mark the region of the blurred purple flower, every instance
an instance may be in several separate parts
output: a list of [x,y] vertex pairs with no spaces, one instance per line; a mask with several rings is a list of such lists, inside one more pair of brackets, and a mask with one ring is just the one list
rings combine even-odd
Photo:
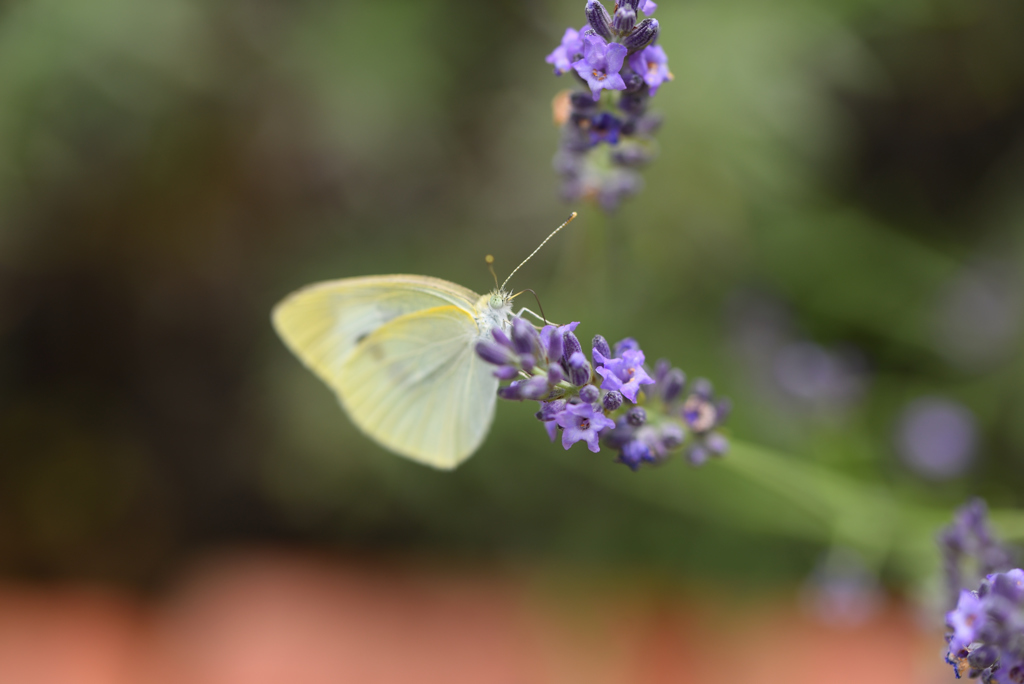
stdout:
[[648,87],[651,95],[655,95],[661,84],[674,78],[667,66],[667,57],[662,47],[653,45],[635,53],[629,57],[629,65],[637,74],[641,75]]
[[936,480],[953,478],[964,473],[973,461],[977,444],[977,428],[973,413],[960,403],[939,397],[925,397],[913,401],[904,408],[898,420],[895,438],[895,447],[904,464],[921,476]]
[[583,49],[582,30],[578,31],[569,26],[565,31],[559,46],[545,58],[546,62],[553,65],[555,74],[559,75],[572,70],[572,63],[578,59],[578,55],[582,55]]
[[810,341],[798,341],[783,346],[775,356],[774,369],[776,381],[790,395],[801,400],[813,403],[823,402],[837,404],[844,403],[860,395],[863,390],[863,373],[864,363],[860,355],[850,350],[844,352],[830,351]]

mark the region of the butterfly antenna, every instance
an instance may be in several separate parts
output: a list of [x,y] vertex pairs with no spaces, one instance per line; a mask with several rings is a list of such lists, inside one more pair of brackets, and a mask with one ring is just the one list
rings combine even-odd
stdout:
[[494,256],[489,254],[485,256],[485,261],[487,265],[489,270],[493,276],[496,287],[498,290],[498,279],[495,271],[493,266],[494,260]]
[[549,323],[543,311],[543,308],[538,295],[534,290],[529,288],[525,288],[525,289],[517,293],[510,298],[513,299],[526,292],[529,292],[534,295],[535,299],[537,302],[541,317],[546,325],[550,324]]
[[518,270],[524,265],[556,234],[573,220],[577,217],[577,212],[573,212],[566,221],[545,238],[535,250],[520,264],[513,270],[499,288],[499,290],[504,290],[505,286]]

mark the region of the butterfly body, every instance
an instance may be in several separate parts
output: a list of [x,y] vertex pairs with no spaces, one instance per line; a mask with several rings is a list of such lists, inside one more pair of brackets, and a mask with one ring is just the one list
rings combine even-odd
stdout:
[[501,288],[482,296],[456,284],[428,276],[388,275],[341,279],[311,285],[294,292],[275,307],[272,316],[275,329],[292,352],[333,390],[346,412],[365,434],[398,454],[441,469],[452,469],[471,455],[482,442],[492,422],[498,383],[491,370],[474,352],[478,340],[491,339],[492,329],[509,330],[512,304],[510,295]]

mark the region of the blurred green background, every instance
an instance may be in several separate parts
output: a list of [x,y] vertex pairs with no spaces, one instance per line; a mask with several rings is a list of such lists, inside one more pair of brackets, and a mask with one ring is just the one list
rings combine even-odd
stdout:
[[351,427],[328,390],[290,355],[269,327],[269,309],[289,291],[315,280],[390,272],[430,274],[485,292],[492,285],[482,257],[493,252],[504,275],[574,208],[581,216],[516,276],[515,286],[535,288],[552,320],[581,320],[581,338],[636,336],[651,359],[669,357],[692,377],[706,376],[735,403],[729,435],[772,450],[800,473],[828,472],[891,501],[945,511],[977,492],[999,507],[1024,505],[1024,361],[1021,352],[1024,191],[1024,4],[1014,0],[833,0],[664,0],[656,14],[674,78],[653,101],[666,118],[644,192],[607,218],[595,206],[563,206],[551,162],[558,140],[549,102],[570,77],[555,78],[543,60],[567,27],[583,24],[583,0],[399,1],[8,0],[0,4],[0,572],[9,576],[94,578],[142,587],[158,585],[195,554],[224,545],[263,542],[471,562],[563,564],[614,573],[638,568],[676,578],[745,578],[746,584],[791,585],[811,573],[835,529],[814,527],[784,482],[766,488],[717,462],[693,471],[680,461],[636,474],[578,446],[567,452],[548,442],[529,405],[501,404],[492,433],[480,452],[455,473],[439,473],[385,453]]

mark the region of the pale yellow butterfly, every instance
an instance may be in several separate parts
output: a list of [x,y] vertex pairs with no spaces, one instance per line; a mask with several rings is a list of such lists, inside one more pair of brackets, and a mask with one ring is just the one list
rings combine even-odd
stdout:
[[384,447],[400,455],[440,469],[453,469],[472,455],[485,438],[493,419],[498,383],[492,367],[478,357],[474,349],[479,340],[492,339],[492,329],[509,330],[513,295],[504,289],[509,280],[544,244],[576,216],[575,212],[554,231],[492,292],[481,296],[457,284],[429,276],[391,275],[348,278],[314,284],[296,291],[280,302],[271,313],[274,328],[291,351],[333,390],[356,426]]

